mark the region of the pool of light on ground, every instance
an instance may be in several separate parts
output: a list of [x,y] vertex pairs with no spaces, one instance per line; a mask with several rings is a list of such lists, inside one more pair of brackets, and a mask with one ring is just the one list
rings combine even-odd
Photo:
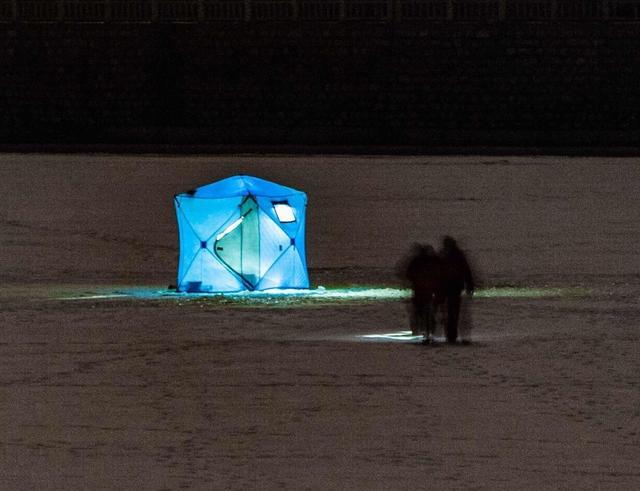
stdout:
[[407,342],[413,342],[415,343],[422,342],[424,338],[422,335],[413,335],[411,331],[400,331],[398,332],[389,333],[371,334],[361,335],[357,337],[364,340],[375,341]]
[[[197,301],[223,305],[263,305],[286,306],[341,303],[368,303],[403,300],[411,298],[411,290],[407,289],[380,286],[346,287],[320,287],[312,289],[296,290],[291,289],[227,293],[186,293],[150,287],[131,287],[101,288],[91,292],[84,288],[81,293],[68,292],[55,298],[63,300],[108,300],[129,299],[152,300],[175,300],[183,302]],[[473,298],[486,299],[517,298],[526,299],[583,296],[589,295],[589,291],[583,288],[535,287],[495,287],[477,290]]]

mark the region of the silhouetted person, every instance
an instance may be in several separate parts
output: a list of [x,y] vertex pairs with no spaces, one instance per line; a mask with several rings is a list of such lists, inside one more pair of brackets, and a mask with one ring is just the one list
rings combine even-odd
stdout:
[[464,253],[457,245],[456,241],[451,236],[445,236],[442,243],[442,247],[439,253],[441,269],[441,278],[439,282],[437,294],[438,300],[446,303],[446,335],[448,343],[455,343],[458,335],[458,325],[460,313],[461,297],[462,290],[465,290],[469,296],[473,294],[475,287],[473,276],[466,257]]
[[424,334],[426,342],[430,342],[435,328],[434,297],[437,286],[437,272],[439,259],[433,247],[429,245],[414,244],[412,254],[405,268],[404,275],[409,282],[412,290],[411,309],[411,328],[414,335]]

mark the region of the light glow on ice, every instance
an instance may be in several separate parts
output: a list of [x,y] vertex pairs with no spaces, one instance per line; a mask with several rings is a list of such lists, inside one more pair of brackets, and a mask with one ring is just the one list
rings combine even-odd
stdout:
[[409,342],[422,342],[424,338],[422,335],[413,335],[411,331],[400,331],[398,332],[389,333],[381,334],[373,334],[361,335],[360,337],[364,339],[376,341],[386,341]]
[[[244,291],[228,293],[189,293],[149,287],[123,287],[110,290],[100,289],[94,293],[70,294],[58,298],[65,300],[133,299],[150,300],[172,299],[187,301],[198,300],[213,304],[227,305],[231,304],[246,305],[301,306],[319,304],[328,304],[345,302],[368,303],[387,301],[401,301],[411,298],[411,290],[398,288],[368,286],[364,287],[326,288],[320,286],[314,289],[277,289],[258,291]],[[577,296],[585,296],[589,294],[589,290],[578,288],[554,288],[496,287],[476,291],[473,298],[482,299],[520,299],[553,298]]]

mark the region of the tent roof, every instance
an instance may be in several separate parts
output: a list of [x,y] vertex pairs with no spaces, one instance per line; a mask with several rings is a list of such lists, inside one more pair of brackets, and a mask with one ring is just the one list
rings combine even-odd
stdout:
[[206,185],[199,187],[194,190],[184,193],[178,195],[184,197],[207,198],[222,198],[251,195],[257,196],[280,197],[290,196],[294,194],[304,194],[301,191],[259,178],[246,175],[237,175]]

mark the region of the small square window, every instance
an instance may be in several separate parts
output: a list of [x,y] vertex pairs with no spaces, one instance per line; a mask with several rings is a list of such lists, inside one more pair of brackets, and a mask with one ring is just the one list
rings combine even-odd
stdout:
[[278,202],[273,204],[275,212],[278,218],[281,223],[286,223],[295,222],[296,219],[293,208],[286,202]]

